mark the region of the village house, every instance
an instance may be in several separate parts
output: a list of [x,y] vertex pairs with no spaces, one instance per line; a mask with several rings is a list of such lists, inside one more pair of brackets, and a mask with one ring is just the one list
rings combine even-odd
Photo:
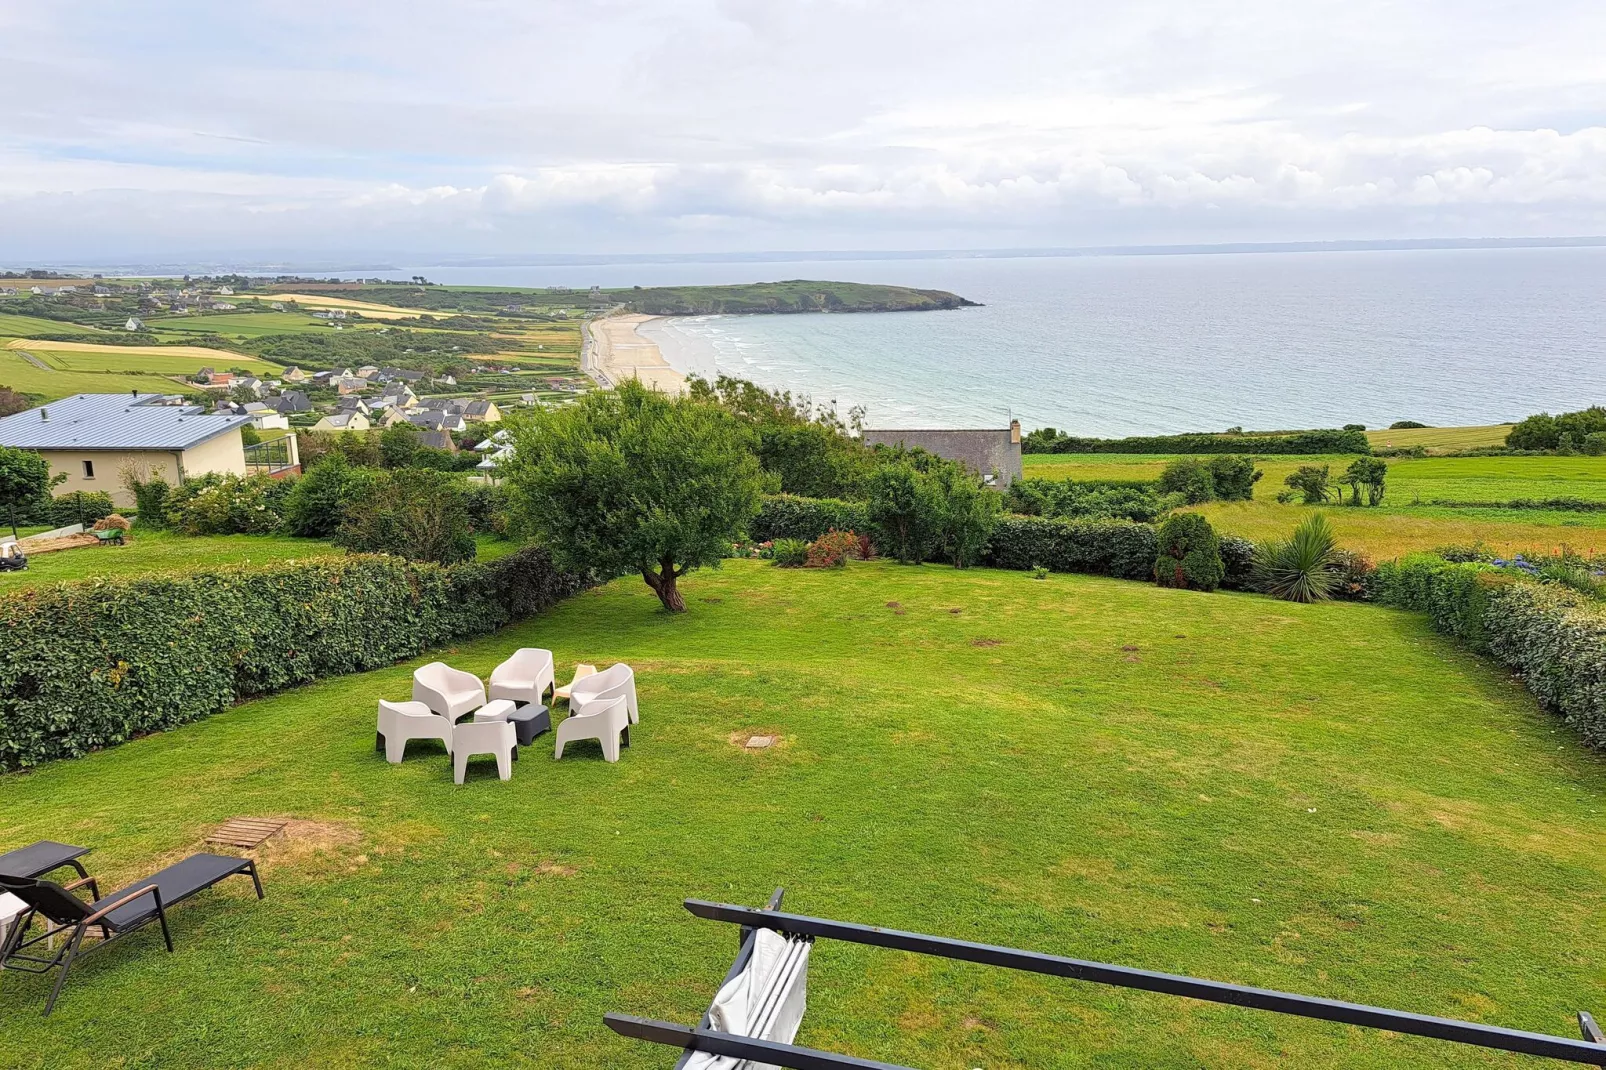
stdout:
[[317,431],[339,432],[348,431],[366,431],[370,429],[371,425],[367,417],[359,412],[340,412],[327,415],[313,425],[312,430]]
[[288,382],[293,382],[297,383],[305,381],[310,377],[297,366],[291,366],[282,373],[282,379]]
[[488,399],[479,399],[467,402],[463,407],[462,414],[466,420],[475,422],[490,423],[500,423],[503,417],[497,405]]
[[124,325],[125,331],[134,332],[140,331],[144,329],[144,323],[139,317],[129,317]]
[[1022,478],[1022,447],[1019,421],[1011,421],[1009,427],[997,430],[863,430],[861,436],[864,444],[919,448],[944,459],[959,461],[977,473],[987,485],[1005,489],[1014,481]]
[[276,396],[266,399],[265,403],[276,409],[280,413],[286,415],[312,411],[313,407],[309,397],[303,391],[293,390],[287,390]]
[[144,478],[159,476],[174,486],[188,478],[214,472],[243,476],[248,473],[240,430],[252,421],[247,415],[212,415],[178,397],[133,392],[126,394],[79,394],[0,419],[0,445],[36,451],[47,461],[53,474],[66,476],[55,492],[106,491],[118,506],[134,505],[132,494],[123,486],[123,472],[132,471]]
[[410,423],[425,431],[460,432],[466,428],[466,424],[461,415],[455,412],[427,409],[408,413],[407,418]]

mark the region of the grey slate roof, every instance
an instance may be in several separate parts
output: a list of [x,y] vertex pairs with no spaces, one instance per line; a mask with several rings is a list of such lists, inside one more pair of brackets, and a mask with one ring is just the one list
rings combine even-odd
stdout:
[[994,477],[998,488],[1003,489],[1022,477],[1022,452],[1018,422],[1009,427],[997,430],[937,429],[904,430],[898,429],[863,429],[860,440],[866,445],[884,445],[923,449],[942,458],[962,462],[982,477]]
[[161,405],[164,394],[78,394],[0,419],[0,445],[37,450],[183,450],[250,423],[250,416],[212,414],[195,405]]

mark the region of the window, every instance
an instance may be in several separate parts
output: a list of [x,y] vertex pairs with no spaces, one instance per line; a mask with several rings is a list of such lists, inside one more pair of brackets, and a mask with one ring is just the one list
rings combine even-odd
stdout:
[[95,479],[94,464],[92,461],[86,460],[82,462],[84,479]]

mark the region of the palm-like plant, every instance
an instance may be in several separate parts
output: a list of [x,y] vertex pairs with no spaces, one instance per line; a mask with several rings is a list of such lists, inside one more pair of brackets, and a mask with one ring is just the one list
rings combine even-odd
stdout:
[[1338,579],[1333,567],[1336,562],[1336,538],[1324,514],[1317,511],[1299,524],[1290,540],[1270,542],[1257,547],[1254,558],[1254,583],[1260,591],[1281,599],[1303,603],[1321,601],[1329,599]]

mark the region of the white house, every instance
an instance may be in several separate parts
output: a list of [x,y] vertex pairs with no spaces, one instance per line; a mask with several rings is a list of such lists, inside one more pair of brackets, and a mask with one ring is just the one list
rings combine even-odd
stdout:
[[144,323],[140,318],[130,316],[124,325],[125,331],[136,332],[144,329]]
[[349,431],[368,431],[371,426],[370,422],[364,414],[356,412],[346,412],[327,415],[313,425],[312,430],[336,432]]

